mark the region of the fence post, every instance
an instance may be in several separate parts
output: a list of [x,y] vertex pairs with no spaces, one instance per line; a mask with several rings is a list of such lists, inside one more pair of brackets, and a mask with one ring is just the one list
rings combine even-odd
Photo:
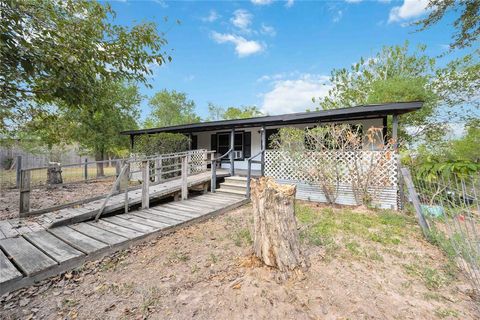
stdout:
[[22,217],[27,216],[26,213],[30,212],[30,189],[31,175],[31,171],[29,170],[21,170],[20,175],[20,182],[19,189],[20,193],[19,216]]
[[88,180],[88,160],[86,157],[84,160],[84,179],[87,180]]
[[412,200],[415,210],[418,221],[423,233],[426,238],[430,235],[428,233],[429,229],[428,225],[423,215],[421,206],[420,205],[420,201],[417,193],[414,186],[412,178],[410,172],[407,168],[401,168],[401,172],[404,180],[407,187],[408,192]]
[[124,174],[124,178],[123,182],[125,190],[124,198],[125,204],[125,213],[128,213],[129,209],[128,188],[130,172],[130,163],[127,163],[126,171]]
[[141,169],[142,173],[142,206],[141,204],[142,209],[148,209],[149,207],[149,184],[150,180],[149,175],[149,162],[148,160],[146,161],[142,161],[142,165]]
[[[116,178],[117,180],[120,174],[122,165],[121,160],[117,160],[115,163],[116,173]],[[121,182],[117,185],[117,190],[115,191],[120,192],[121,190]]]
[[206,149],[203,149],[202,162],[203,160],[202,165],[202,171],[204,172],[208,171],[207,170],[208,154]]
[[188,197],[188,187],[187,183],[188,173],[188,155],[186,155],[182,157],[181,176],[182,185],[181,186],[181,198],[182,200],[186,200]]
[[20,188],[21,180],[22,161],[22,156],[17,156],[16,159],[16,188]]
[[155,173],[156,177],[155,180],[158,184],[161,181],[162,177],[162,157],[160,154],[155,160]]
[[216,160],[214,159],[212,160],[211,169],[211,192],[214,193],[216,192]]

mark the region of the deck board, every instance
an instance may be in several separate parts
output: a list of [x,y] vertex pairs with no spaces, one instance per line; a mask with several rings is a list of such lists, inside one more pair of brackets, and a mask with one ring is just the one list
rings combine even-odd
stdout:
[[42,271],[53,267],[57,265],[57,262],[52,259],[22,237],[16,237],[14,238],[9,238],[0,240],[0,246],[13,260],[23,273],[30,276]]
[[143,210],[137,215],[144,217],[148,218],[148,219],[157,221],[163,223],[168,226],[175,225],[180,223],[184,221],[180,221],[176,220],[152,213],[152,211],[149,211]]
[[124,214],[117,217],[137,223],[152,227],[158,230],[159,229],[167,227],[164,223],[161,223],[157,221],[151,220],[141,215],[133,214],[126,215]]
[[132,229],[141,232],[146,233],[153,232],[156,228],[135,222],[131,220],[122,219],[117,216],[113,216],[111,217],[103,218],[102,220],[113,223],[117,225]]
[[23,235],[24,237],[42,251],[59,263],[65,262],[83,255],[83,253],[77,250],[56,237],[48,232],[44,230],[40,231],[34,232]]
[[141,236],[145,234],[144,233],[131,229],[114,224],[111,223],[107,221],[100,220],[97,222],[87,222],[87,224],[94,226],[118,235],[121,236],[126,237],[129,239],[133,239]]
[[150,208],[150,213],[160,216],[165,217],[172,220],[180,222],[183,222],[188,220],[192,218],[188,217],[160,210],[159,209],[154,207],[155,208]]
[[1,250],[0,252],[0,282],[1,284],[17,280],[18,279],[22,278],[22,275],[9,260],[4,254]]
[[107,244],[92,238],[86,235],[66,226],[49,229],[49,232],[56,236],[71,246],[84,253],[89,254],[102,249],[109,246]]
[[124,237],[103,229],[90,225],[86,223],[81,223],[70,226],[73,229],[90,237],[110,245],[118,244],[124,242],[128,240],[128,238]]

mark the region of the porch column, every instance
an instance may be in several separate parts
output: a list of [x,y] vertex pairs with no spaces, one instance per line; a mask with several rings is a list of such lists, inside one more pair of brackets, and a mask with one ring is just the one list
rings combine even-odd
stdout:
[[264,176],[265,168],[265,159],[266,141],[266,127],[263,125],[260,131],[261,137],[261,150],[265,151],[261,153],[261,176]]
[[234,150],[235,132],[235,128],[233,128],[231,129],[230,138],[230,148],[232,151],[229,156],[230,156],[230,175],[233,176],[234,176],[235,171],[234,168]]
[[398,147],[398,115],[396,114],[394,114],[392,120],[392,138],[394,141],[394,148],[395,152],[397,151]]
[[192,133],[189,133],[188,136],[189,139],[188,144],[188,150],[192,150]]
[[134,146],[134,135],[130,135],[130,139],[131,151],[133,154]]

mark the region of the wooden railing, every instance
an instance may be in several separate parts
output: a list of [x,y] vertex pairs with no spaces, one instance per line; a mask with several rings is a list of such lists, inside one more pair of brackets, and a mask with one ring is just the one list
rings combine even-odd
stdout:
[[216,192],[216,170],[217,162],[226,157],[231,155],[232,152],[233,154],[234,149],[232,148],[230,148],[226,153],[217,158],[213,158],[211,161],[211,192]]
[[[250,199],[250,195],[251,171],[252,163],[256,163],[261,165],[261,176],[265,175],[264,174],[264,161],[265,149],[262,149],[261,151],[251,157],[247,159],[248,164],[247,171],[247,178],[246,193],[246,197]],[[252,160],[259,156],[261,155],[261,159],[260,161],[254,160]]]

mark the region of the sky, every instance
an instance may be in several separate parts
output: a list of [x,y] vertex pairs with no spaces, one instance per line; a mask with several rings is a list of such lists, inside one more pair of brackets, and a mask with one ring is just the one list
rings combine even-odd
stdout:
[[[274,1],[269,0],[233,1],[147,1],[124,0],[109,2],[116,13],[116,23],[130,25],[144,21],[155,21],[168,42],[164,50],[173,57],[173,61],[162,66],[152,66],[154,73],[151,79],[152,89],[142,87],[141,92],[147,97],[142,103],[142,120],[149,114],[148,100],[155,92],[165,89],[185,92],[196,104],[196,112],[203,118],[208,116],[208,102],[222,107],[256,105],[266,114],[278,114],[304,111],[315,106],[311,97],[323,97],[329,90],[328,78],[333,69],[348,67],[360,59],[372,57],[385,45],[401,45],[408,39],[412,48],[419,44],[427,44],[427,55],[438,56],[446,51],[453,32],[452,19],[448,17],[430,29],[420,32],[410,23],[426,15],[426,0],[392,0],[304,1],[296,0]],[[450,54],[440,60],[440,64],[445,64],[457,55]]]

